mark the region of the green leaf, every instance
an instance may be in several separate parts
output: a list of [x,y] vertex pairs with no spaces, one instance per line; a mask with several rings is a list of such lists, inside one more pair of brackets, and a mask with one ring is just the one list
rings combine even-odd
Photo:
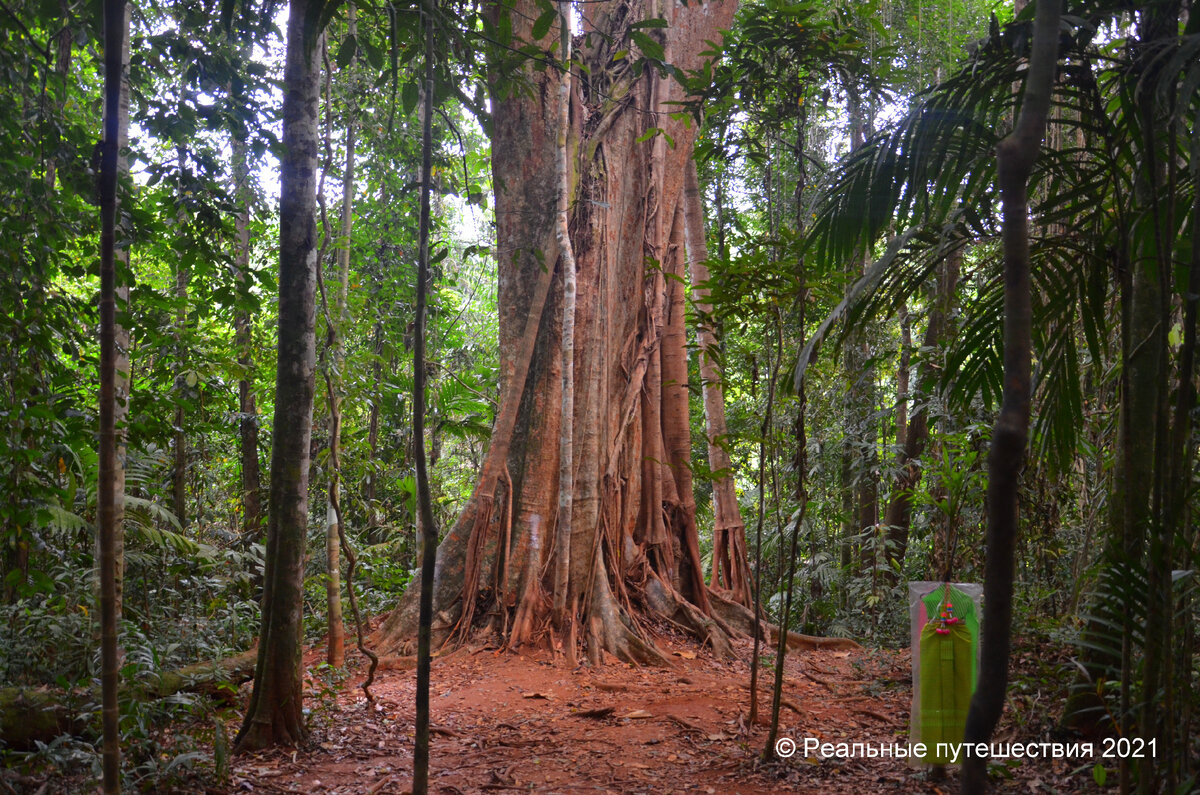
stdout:
[[338,68],[343,69],[349,65],[357,53],[357,36],[353,35],[348,35],[339,48],[335,61]]
[[557,10],[550,10],[541,14],[535,21],[532,28],[532,39],[539,40],[546,36],[558,15]]
[[415,109],[419,100],[419,87],[416,82],[409,82],[404,84],[402,91],[402,103],[405,116],[411,115]]
[[662,44],[661,44],[646,34],[636,30],[631,30],[630,33],[631,40],[635,43],[647,58],[661,62],[665,57],[665,52]]

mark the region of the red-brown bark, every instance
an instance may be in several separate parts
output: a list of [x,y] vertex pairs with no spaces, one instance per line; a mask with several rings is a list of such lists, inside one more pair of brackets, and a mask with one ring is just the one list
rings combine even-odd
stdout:
[[744,525],[731,471],[731,459],[724,445],[728,434],[720,367],[714,355],[717,343],[707,285],[710,277],[706,262],[708,254],[704,228],[704,213],[695,162],[690,161],[685,179],[684,210],[686,214],[686,235],[693,302],[697,313],[696,332],[706,426],[707,448],[709,469],[715,476],[713,483],[714,518],[712,567],[710,586],[728,591],[732,600],[744,606],[751,606],[752,594]]
[[[494,75],[493,165],[498,233],[502,401],[476,493],[440,547],[434,584],[435,638],[446,639],[456,626],[461,638],[480,630],[497,633],[510,647],[548,637],[558,488],[560,423],[571,422],[574,458],[566,605],[580,638],[593,661],[605,651],[632,662],[665,662],[660,652],[640,634],[630,615],[650,599],[722,650],[723,629],[711,616],[700,569],[691,484],[682,293],[675,276],[683,274],[682,181],[692,150],[695,129],[667,116],[679,87],[649,66],[636,76],[631,65],[640,55],[628,36],[632,22],[661,14],[668,22],[664,44],[667,61],[687,70],[701,65],[700,52],[731,23],[734,1],[656,8],[645,2],[588,4],[584,9],[584,29],[605,34],[583,37],[579,50],[587,78],[572,89],[567,140],[571,166],[570,237],[577,265],[574,360],[575,398],[568,417],[561,406],[561,261],[554,235],[558,71],[525,69],[526,88],[511,90]],[[387,651],[405,647],[415,627],[410,595],[382,628],[380,640]],[[537,4],[521,0],[511,11],[514,34],[529,38]],[[638,142],[649,127],[661,127],[675,144],[661,135]],[[620,49],[630,50],[630,58],[612,60]]]

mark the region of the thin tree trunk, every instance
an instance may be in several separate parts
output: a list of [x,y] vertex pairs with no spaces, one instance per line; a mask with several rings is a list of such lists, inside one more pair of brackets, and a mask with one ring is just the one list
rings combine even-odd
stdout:
[[129,21],[128,10],[123,0],[106,0],[104,10],[105,95],[100,186],[101,220],[100,311],[100,377],[99,482],[98,487],[101,650],[103,791],[108,795],[120,793],[120,750],[118,702],[118,628],[119,614],[117,566],[118,506],[123,500],[123,488],[118,489],[117,377],[118,361],[116,321],[117,289],[116,227],[122,132],[128,119],[126,58]]
[[413,428],[415,449],[417,499],[422,535],[422,550],[415,707],[416,715],[412,795],[425,795],[428,791],[428,774],[430,751],[430,710],[429,697],[433,608],[433,591],[438,533],[434,523],[426,461],[424,426],[426,377],[425,352],[426,295],[430,264],[430,200],[432,184],[432,120],[434,97],[434,21],[428,7],[422,7],[422,16],[425,29],[424,74],[424,99],[422,115],[422,160],[419,227],[419,256],[417,276],[413,353],[414,357]]
[[[782,568],[785,592],[784,608],[779,627],[781,639],[777,646],[774,674],[771,717],[767,738],[762,755],[764,759],[775,758],[782,698],[783,675],[787,649],[786,634],[790,629],[796,563],[798,555],[798,542],[807,510],[807,493],[805,483],[805,476],[807,469],[807,442],[805,432],[805,411],[806,407],[805,388],[802,382],[798,387],[799,402],[797,427],[797,458],[800,465],[797,475],[796,493],[801,503],[793,523],[786,563]],[[782,319],[776,314],[776,361],[771,378],[771,388],[773,393],[782,356]],[[800,348],[804,345],[804,329],[801,323]],[[781,558],[784,544],[780,543]]]
[[752,597],[744,525],[736,492],[730,456],[726,449],[728,430],[726,423],[721,369],[716,356],[718,346],[707,284],[711,278],[706,263],[708,255],[704,224],[704,213],[696,166],[694,159],[688,164],[684,187],[684,210],[686,214],[688,259],[693,301],[697,314],[696,329],[705,419],[709,469],[714,474],[713,491],[714,518],[711,586],[728,590],[733,601],[748,607]]
[[[1010,647],[1015,544],[1018,526],[1018,491],[1027,442],[1031,393],[1032,302],[1029,251],[1028,178],[1036,161],[1046,124],[1057,63],[1059,4],[1039,3],[1036,9],[1032,46],[1020,114],[1012,133],[997,145],[998,180],[1002,199],[1005,292],[1004,357],[1004,396],[993,432],[989,464],[988,509],[981,661],[978,684],[968,711],[964,739],[965,743],[988,743],[999,720],[1006,695]],[[987,757],[970,755],[966,758],[962,773],[963,792],[985,792],[987,788]]]
[[[68,93],[67,79],[69,74],[73,47],[73,34],[70,24],[70,7],[69,0],[60,0],[61,28],[57,36],[57,49],[55,65],[55,75],[58,79],[59,101],[62,106],[66,104]],[[54,190],[56,181],[57,151],[54,151],[47,159],[45,167],[45,182],[49,193]],[[60,140],[59,133],[55,132],[51,136],[50,144],[57,150]]]
[[234,746],[237,751],[255,750],[277,744],[294,745],[308,736],[302,709],[302,643],[303,569],[308,513],[308,486],[313,399],[315,386],[316,178],[319,139],[318,118],[320,63],[314,48],[320,32],[308,30],[308,20],[315,17],[311,2],[292,0],[288,21],[284,84],[280,216],[279,339],[261,635],[253,690],[247,714]]
[[240,375],[238,384],[239,400],[239,450],[241,465],[241,483],[243,512],[242,543],[247,546],[260,540],[262,519],[261,502],[261,481],[258,452],[258,420],[253,381],[253,351],[252,324],[249,311],[241,305],[248,299],[250,244],[249,217],[251,200],[245,141],[239,136],[235,136],[232,145],[233,172],[238,208],[235,218],[236,250],[234,261],[234,278],[241,292],[234,320],[235,339]]
[[[929,437],[929,397],[933,394],[940,369],[936,353],[947,336],[962,256],[962,248],[949,252],[938,270],[938,283],[930,309],[926,333],[922,343],[917,376],[918,387],[925,398],[913,412],[904,431],[904,443],[897,456],[897,473],[884,519],[888,534],[888,572],[897,571],[902,564],[906,553],[912,516],[912,499],[921,475],[920,460]],[[908,370],[907,351],[911,345],[910,339],[901,357],[901,369],[906,383]],[[907,384],[901,402],[907,399]]]
[[[897,374],[897,397],[895,421],[896,448],[901,451],[905,449],[908,436],[908,406],[910,387],[911,347],[912,343],[911,324],[907,302],[904,302],[898,314],[901,330],[901,344]],[[884,524],[891,524],[889,515]],[[889,514],[891,509],[889,504]]]
[[[847,450],[843,459],[843,488],[851,488],[851,494],[843,498],[844,509],[851,524],[852,534],[861,536],[862,542],[859,552],[860,564],[870,572],[873,585],[877,580],[881,538],[878,534],[878,460],[874,413],[877,400],[874,380],[875,372],[870,363],[871,345],[869,338],[870,328],[865,324],[846,335],[844,355],[847,377],[845,428]],[[851,92],[849,98],[851,149],[856,151],[864,144],[868,127],[867,110],[858,92]],[[868,255],[864,253],[860,262],[862,271],[869,265]]]
[[[332,315],[327,317],[327,347],[330,351],[332,372],[326,374],[330,429],[329,451],[332,465],[327,504],[326,536],[328,641],[327,646],[327,662],[336,667],[344,666],[344,625],[341,595],[341,564],[339,550],[340,540],[345,534],[340,507],[342,408],[342,374],[345,356],[344,329],[349,323],[346,310],[348,293],[353,209],[356,136],[356,119],[352,103],[348,110],[345,158],[342,179],[342,200],[339,237],[337,243],[337,281]],[[357,37],[355,4],[348,5],[348,37]],[[353,81],[355,61],[353,55],[346,69],[348,80]]]
[[[759,650],[762,637],[761,629],[762,541],[762,534],[766,505],[765,497],[766,479],[767,441],[773,419],[775,385],[773,376],[769,383],[763,420],[760,424],[757,512],[755,539],[754,590],[754,625],[750,683],[750,700],[748,720],[751,727],[758,721],[758,682],[760,666]],[[781,625],[781,637],[786,638],[786,627]],[[785,640],[781,645],[787,645]]]
[[[239,293],[233,321],[239,370],[238,391],[239,407],[238,411],[239,451],[243,517],[241,531],[241,543],[245,548],[259,541],[261,533],[261,481],[258,454],[258,420],[253,381],[253,353],[252,322],[246,304],[249,300],[250,246],[250,212],[253,196],[250,184],[244,128],[234,122],[230,131],[234,196],[237,208],[235,216],[235,249],[232,275]],[[230,82],[226,88],[231,101],[231,113],[236,111],[235,103],[244,106],[246,98],[242,92],[235,93],[234,83]],[[239,46],[239,56],[246,59],[252,50],[245,42]]]
[[[177,152],[177,165],[179,170],[177,227],[176,232],[178,236],[175,267],[175,299],[177,303],[174,330],[175,404],[173,446],[172,491],[173,510],[182,528],[187,526],[186,498],[187,446],[184,424],[186,419],[185,399],[188,386],[184,372],[186,368],[187,358],[183,340],[186,333],[189,271],[183,263],[182,249],[188,244],[183,238],[186,215],[183,206],[185,199],[185,168],[186,162],[183,147],[178,147]],[[181,104],[183,92],[181,87],[180,94]]]
[[364,492],[364,499],[367,515],[367,544],[372,545],[382,543],[384,539],[376,505],[377,491],[377,478],[376,465],[378,450],[382,373],[382,364],[380,360],[383,350],[382,322],[377,322],[374,331],[374,359],[372,363],[373,383],[372,394],[368,423],[368,435],[369,465]]

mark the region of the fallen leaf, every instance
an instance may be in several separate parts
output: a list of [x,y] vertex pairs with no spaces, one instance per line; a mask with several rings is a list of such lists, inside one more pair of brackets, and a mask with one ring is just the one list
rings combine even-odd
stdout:
[[639,709],[619,717],[629,719],[645,719],[654,717],[651,713],[645,710]]
[[608,692],[625,692],[629,690],[627,685],[617,683],[597,682],[593,684],[597,689]]
[[593,718],[598,719],[608,717],[615,711],[615,707],[610,706],[582,711],[574,714],[576,717],[587,718]]

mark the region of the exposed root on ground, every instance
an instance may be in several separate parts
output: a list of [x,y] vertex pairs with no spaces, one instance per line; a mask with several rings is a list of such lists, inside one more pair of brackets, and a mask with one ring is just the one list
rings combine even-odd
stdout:
[[703,643],[710,645],[716,658],[722,660],[734,659],[734,651],[730,642],[730,632],[717,621],[705,615],[694,605],[657,577],[649,577],[643,591],[647,606],[657,614],[687,633],[696,637]]
[[[724,597],[710,589],[709,598],[715,615],[731,627],[748,635],[754,635],[755,617],[751,610]],[[860,644],[848,638],[832,638],[807,635],[788,631],[786,634],[788,649],[817,650],[858,650],[862,648]],[[777,644],[780,632],[777,625],[762,620],[760,630],[773,644]]]

